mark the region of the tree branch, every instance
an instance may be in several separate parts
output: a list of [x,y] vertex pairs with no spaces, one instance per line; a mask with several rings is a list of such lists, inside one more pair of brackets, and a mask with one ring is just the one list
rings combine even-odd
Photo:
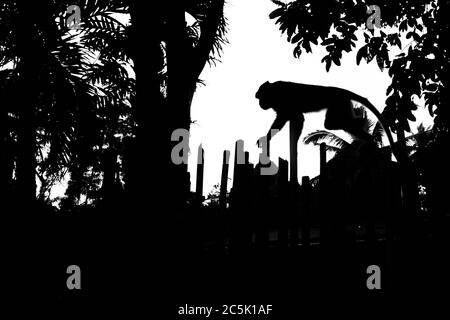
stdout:
[[214,47],[220,39],[221,35],[220,29],[223,28],[224,18],[224,0],[211,0],[205,12],[203,20],[199,22],[201,32],[198,44],[194,49],[192,69],[193,73],[192,74],[193,78],[198,79],[206,63],[210,58],[210,54]]

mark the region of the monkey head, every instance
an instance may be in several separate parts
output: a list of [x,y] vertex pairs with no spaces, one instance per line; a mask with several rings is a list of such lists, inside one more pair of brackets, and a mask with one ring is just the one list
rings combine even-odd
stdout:
[[261,108],[264,110],[266,110],[272,107],[272,106],[269,102],[269,94],[271,83],[268,81],[267,81],[261,85],[255,95],[256,98],[259,99],[259,103]]

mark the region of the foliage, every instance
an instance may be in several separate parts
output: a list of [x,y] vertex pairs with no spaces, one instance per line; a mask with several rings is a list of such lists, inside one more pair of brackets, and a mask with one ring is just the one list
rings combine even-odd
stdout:
[[[450,122],[448,107],[449,99],[449,62],[450,57],[448,53],[449,23],[447,18],[450,11],[450,5],[447,1],[423,0],[402,0],[398,1],[376,0],[368,2],[363,0],[348,1],[344,0],[325,0],[321,1],[297,0],[289,3],[274,1],[279,7],[269,15],[280,27],[280,31],[287,34],[288,41],[295,44],[294,56],[300,57],[303,51],[312,52],[312,44],[326,47],[327,53],[322,59],[328,71],[333,63],[339,66],[343,53],[358,49],[357,60],[358,65],[363,58],[368,62],[375,60],[381,69],[388,68],[392,81],[387,90],[386,108],[384,114],[393,130],[400,128],[410,132],[408,120],[415,121],[413,113],[417,108],[412,96],[423,97],[430,114],[435,117],[435,124],[442,129],[448,129]],[[363,31],[369,15],[367,11],[369,5],[378,5],[381,10],[381,29],[379,33],[374,30]],[[364,34],[364,45],[358,48],[358,36]],[[395,46],[401,53],[393,55]],[[405,40],[409,43],[403,48]]]
[[[134,2],[123,0],[90,0],[60,1],[46,0],[36,4],[24,5],[19,1],[1,2],[0,7],[0,92],[2,97],[0,142],[3,150],[1,176],[10,177],[12,187],[25,181],[22,176],[17,175],[19,162],[31,156],[36,160],[32,165],[38,180],[38,198],[48,203],[52,188],[63,183],[67,186],[66,197],[58,200],[65,209],[82,203],[95,204],[105,196],[104,189],[108,189],[107,183],[122,184],[126,175],[124,164],[128,143],[133,144],[140,115],[136,110],[136,98],[135,63],[137,38],[132,19],[137,7]],[[182,2],[175,7],[166,6],[159,13],[156,34],[160,49],[159,59],[150,62],[157,73],[163,99],[167,92],[167,60],[168,16],[177,8],[193,16],[195,23],[185,27],[187,46],[180,54],[193,58],[186,65],[190,67],[189,78],[195,85],[206,62],[215,63],[225,43],[226,22],[223,13],[224,0],[203,0]],[[73,5],[80,6],[81,22],[77,29],[70,29],[65,25],[69,14],[67,8]],[[31,133],[28,146],[21,142],[27,133]],[[190,89],[191,84],[183,84]]]
[[[320,145],[321,143],[325,143],[326,151],[336,154],[352,144],[355,141],[352,139],[348,141],[332,132],[324,130],[318,130],[308,134],[304,137],[303,142],[306,144]],[[417,133],[409,136],[405,140],[407,152],[411,156],[418,151],[425,149],[434,138],[436,135],[436,130],[429,127],[425,127],[422,123],[417,126]],[[379,148],[386,148],[390,146],[383,146],[382,139],[385,133],[383,128],[380,122],[375,122],[370,119],[364,114],[362,121],[364,122],[363,127],[366,127],[365,131],[371,134]],[[358,111],[358,108],[354,109]]]
[[[220,183],[214,185],[212,189],[208,194],[205,199],[204,204],[209,207],[212,208],[219,208],[220,204],[220,187],[221,189]],[[228,204],[230,200],[230,192],[226,191],[225,202]],[[231,180],[230,178],[227,179]]]
[[[82,194],[87,195],[86,190],[89,185],[96,186],[102,171],[101,158],[105,148],[116,147],[119,138],[131,134],[130,105],[134,92],[134,81],[127,70],[131,68],[130,61],[125,49],[126,41],[126,27],[113,17],[112,13],[125,12],[127,6],[121,1],[78,1],[83,14],[81,28],[77,30],[70,30],[65,26],[66,8],[74,2],[48,2],[42,8],[48,15],[43,17],[37,14],[28,23],[36,31],[26,40],[19,33],[24,24],[18,5],[13,2],[2,5],[1,19],[10,23],[2,23],[0,29],[0,69],[3,69],[1,81],[2,98],[5,103],[2,111],[11,119],[18,119],[8,132],[13,133],[25,125],[21,120],[19,107],[10,96],[19,92],[21,79],[31,72],[29,64],[23,65],[24,57],[22,48],[32,52],[38,68],[31,79],[37,95],[31,97],[31,105],[23,106],[33,110],[35,128],[36,150],[36,173],[40,183],[39,197],[43,199],[48,198],[51,187],[62,182],[65,177],[71,176],[68,192],[69,198],[79,199]],[[12,138],[12,146],[20,144],[16,138]]]
[[[333,153],[337,153],[352,144],[353,138],[349,141],[344,139],[332,132],[325,130],[318,130],[313,132],[306,135],[302,141],[306,144],[310,144],[319,145],[324,142],[326,150]],[[370,133],[379,147],[382,147],[382,139],[384,135],[384,130],[382,126],[379,122],[375,122],[367,117],[367,114],[364,107],[356,107],[353,109],[355,114],[359,117],[362,122],[362,127],[364,131]]]

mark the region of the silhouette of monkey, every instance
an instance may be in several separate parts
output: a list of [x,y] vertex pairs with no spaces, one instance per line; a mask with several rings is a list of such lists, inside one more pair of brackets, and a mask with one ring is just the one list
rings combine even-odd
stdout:
[[363,119],[355,116],[352,101],[360,103],[372,112],[379,120],[385,131],[394,154],[398,161],[400,159],[391,134],[384,118],[368,99],[362,97],[350,91],[335,87],[328,87],[281,81],[270,83],[268,81],[261,85],[255,96],[259,101],[260,107],[264,110],[271,108],[276,112],[277,116],[268,132],[267,137],[268,142],[272,138],[271,129],[281,130],[288,120],[296,126],[296,139],[300,137],[303,128],[304,118],[304,113],[320,111],[326,109],[326,115],[324,125],[327,130],[337,130],[341,129],[351,134],[357,138],[369,142],[373,142],[373,137],[368,133],[363,130]]

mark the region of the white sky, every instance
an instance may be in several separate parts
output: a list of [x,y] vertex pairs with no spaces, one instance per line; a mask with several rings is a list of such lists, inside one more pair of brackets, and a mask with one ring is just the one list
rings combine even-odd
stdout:
[[[204,195],[208,194],[214,185],[220,182],[222,156],[223,150],[231,150],[231,159],[234,159],[234,145],[236,140],[243,139],[245,150],[250,152],[250,161],[256,164],[260,150],[256,146],[256,141],[266,133],[275,117],[274,111],[263,111],[254,96],[260,85],[267,80],[271,82],[281,80],[321,85],[342,87],[368,98],[381,111],[385,105],[385,93],[390,81],[387,71],[381,72],[375,61],[367,65],[363,60],[359,66],[356,65],[356,50],[344,56],[339,67],[333,65],[327,74],[325,65],[320,62],[326,51],[323,47],[313,47],[313,54],[303,54],[299,60],[293,57],[293,45],[288,43],[285,35],[282,36],[274,20],[270,20],[268,16],[277,6],[269,0],[228,0],[225,9],[229,30],[227,37],[229,44],[225,46],[220,63],[211,67],[206,66],[200,78],[205,81],[205,86],[199,86],[193,100],[191,117],[196,123],[191,126],[189,169],[191,173],[191,189],[195,190],[196,167],[198,146],[202,144],[205,150]],[[299,181],[304,174],[314,178],[319,172],[319,147],[305,145],[299,141]],[[276,162],[279,156],[288,160],[288,124],[271,142],[271,159]],[[324,112],[313,114],[307,114],[301,141],[305,134],[323,128]],[[419,122],[426,117],[427,111],[423,110],[416,114]],[[230,168],[229,177],[232,177],[232,160],[230,160]],[[361,30],[357,38],[363,38]]]

